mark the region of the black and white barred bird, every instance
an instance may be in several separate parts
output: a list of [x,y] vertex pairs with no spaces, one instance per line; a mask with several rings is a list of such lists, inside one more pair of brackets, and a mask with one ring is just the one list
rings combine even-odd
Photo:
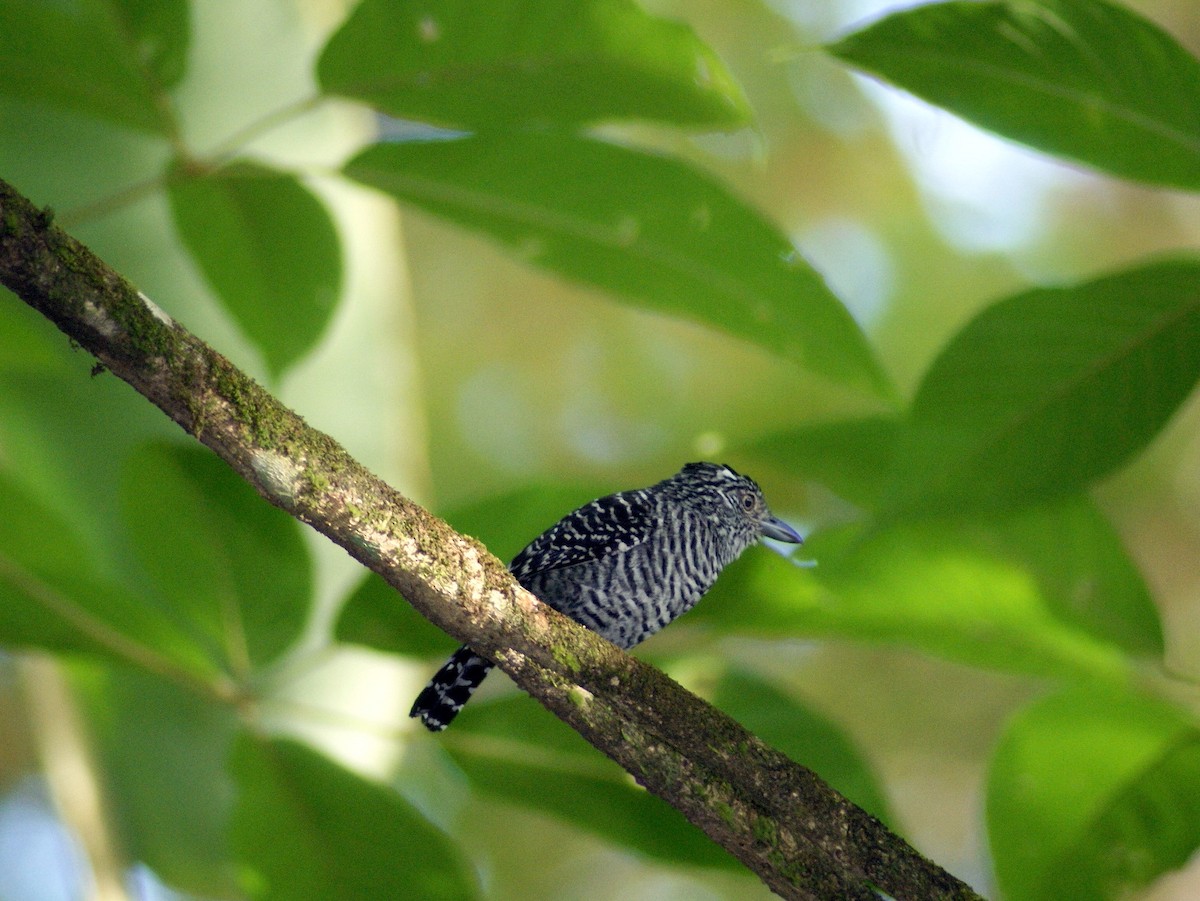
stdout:
[[[686,464],[678,474],[647,488],[621,492],[597,499],[564,517],[520,552],[508,567],[520,584],[544,602],[626,650],[634,646],[691,608],[710,588],[723,568],[763,536],[791,543],[802,543],[802,538],[792,527],[772,515],[756,482],[724,465],[703,462]],[[494,665],[465,645],[457,650],[418,696],[410,713],[432,731],[445,729]]]

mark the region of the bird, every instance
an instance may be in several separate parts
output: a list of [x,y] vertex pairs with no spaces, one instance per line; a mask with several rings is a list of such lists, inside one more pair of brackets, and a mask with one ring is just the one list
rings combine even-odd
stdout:
[[[627,651],[697,604],[724,568],[764,536],[788,543],[803,544],[801,534],[771,513],[756,481],[723,464],[697,462],[686,464],[678,473],[647,488],[623,491],[601,497],[569,513],[520,551],[508,566],[517,581],[539,599]],[[495,664],[463,644],[435,674],[416,699],[409,714],[434,732],[445,730]]]

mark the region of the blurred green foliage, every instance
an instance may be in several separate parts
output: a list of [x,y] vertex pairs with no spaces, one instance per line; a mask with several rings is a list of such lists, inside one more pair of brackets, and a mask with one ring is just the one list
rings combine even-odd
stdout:
[[[904,735],[889,735],[882,717],[809,688],[823,649],[868,644],[931,660],[930,704],[976,711],[984,702],[954,695],[955,672],[1019,686],[979,743],[987,814],[985,855],[949,861],[986,891],[1013,901],[1121,897],[1179,866],[1200,846],[1197,707],[1171,669],[1200,672],[1200,646],[1162,614],[1171,601],[1144,570],[1195,577],[1194,553],[1130,556],[1139,515],[1171,533],[1172,510],[1200,497],[1194,474],[1174,498],[1163,456],[1200,446],[1187,402],[1200,375],[1200,220],[1186,193],[1200,187],[1200,62],[1151,16],[1101,0],[932,3],[850,28],[827,4],[661,2],[650,11],[626,0],[504,0],[481,17],[475,4],[361,0],[337,23],[302,3],[212,5],[139,0],[0,1],[0,175],[42,203],[166,308],[350,445],[390,431],[396,456],[369,459],[503,557],[589,497],[666,476],[688,457],[720,455],[758,475],[778,513],[804,517],[812,540],[792,560],[757,549],[729,570],[704,604],[645,649],[677,676],[872,811],[920,840],[922,816],[889,749],[917,747],[938,782],[936,745],[965,740],[916,721],[923,698],[889,697]],[[565,873],[581,846],[669,874],[680,894],[760,898],[764,891],[677,815],[523,697],[482,697],[440,738],[407,729],[403,704],[373,703],[370,722],[330,708],[306,680],[328,660],[365,647],[400,687],[452,646],[375,577],[351,574],[128,390],[101,376],[7,295],[0,342],[0,648],[54,654],[70,673],[123,851],[178,890],[219,898],[630,896],[614,869],[581,886]],[[1018,252],[975,253],[936,236],[939,215],[878,125],[899,95],[851,77],[854,66],[1013,142],[1090,167],[1063,177],[1060,216]],[[368,779],[295,738],[329,717],[354,738],[380,732],[387,778]],[[410,418],[363,403],[370,385],[416,360],[423,373],[402,386]],[[386,310],[358,305],[374,278],[369,253],[405,257],[409,275],[385,282]],[[404,244],[362,240],[395,227],[393,201],[405,215]],[[542,830],[537,837],[479,825],[500,817]],[[379,686],[362,677],[341,691],[370,697]]]

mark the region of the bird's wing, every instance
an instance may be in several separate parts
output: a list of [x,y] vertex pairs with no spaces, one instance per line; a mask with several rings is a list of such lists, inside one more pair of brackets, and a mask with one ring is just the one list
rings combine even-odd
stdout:
[[570,513],[524,548],[512,561],[509,568],[519,582],[534,574],[597,560],[614,553],[624,552],[646,541],[656,523],[653,503],[645,490],[634,490],[602,497]]

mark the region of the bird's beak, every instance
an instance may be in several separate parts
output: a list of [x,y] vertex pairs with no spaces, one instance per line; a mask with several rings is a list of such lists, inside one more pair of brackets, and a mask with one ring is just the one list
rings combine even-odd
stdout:
[[762,534],[766,537],[789,543],[802,544],[803,539],[798,532],[782,520],[772,516],[764,520],[761,527]]

